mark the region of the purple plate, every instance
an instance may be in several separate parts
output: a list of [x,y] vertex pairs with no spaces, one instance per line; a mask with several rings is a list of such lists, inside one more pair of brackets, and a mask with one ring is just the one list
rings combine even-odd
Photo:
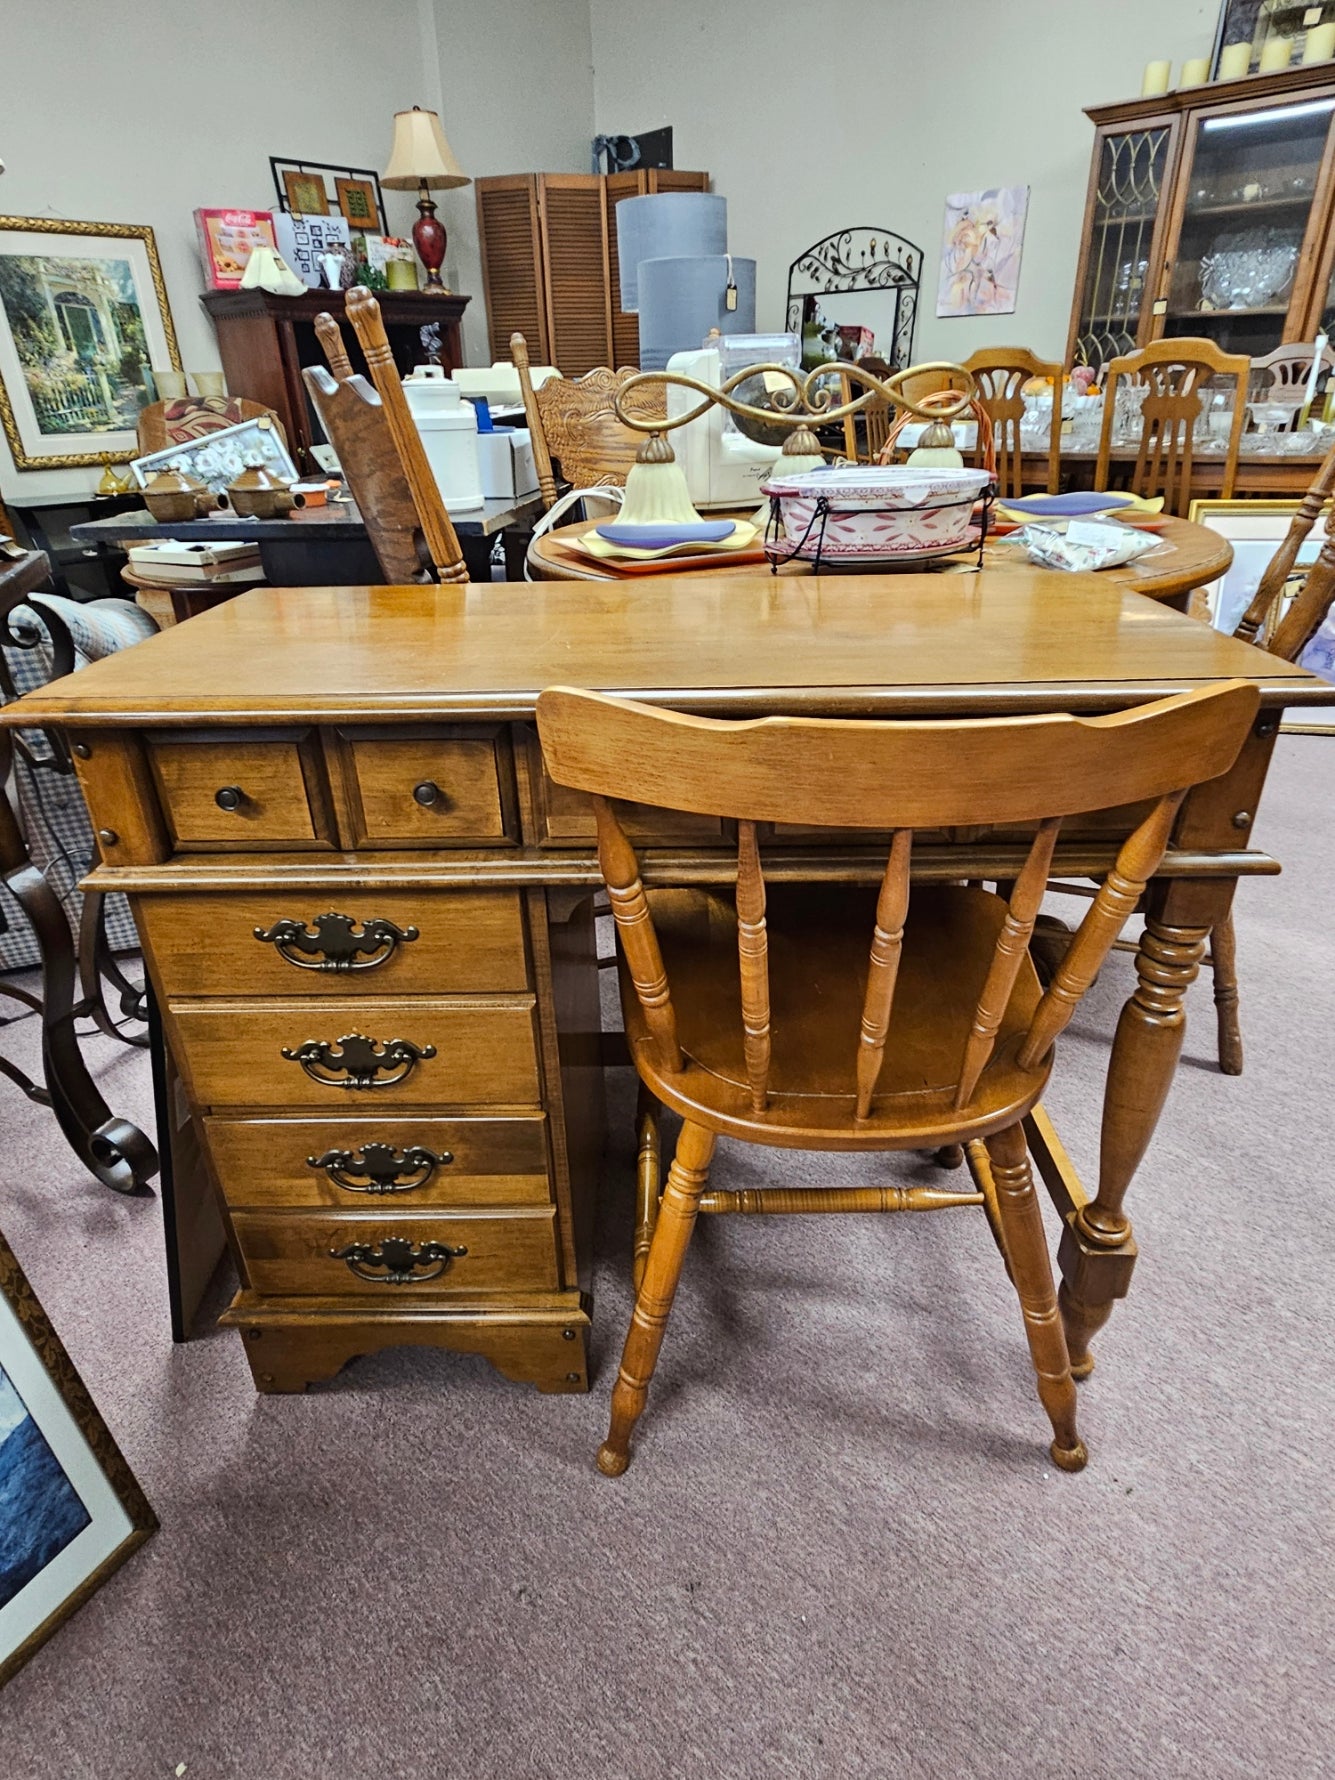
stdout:
[[732,536],[736,529],[736,521],[703,522],[642,524],[614,523],[599,524],[595,529],[598,536],[617,546],[652,550],[667,549],[688,542],[720,542]]

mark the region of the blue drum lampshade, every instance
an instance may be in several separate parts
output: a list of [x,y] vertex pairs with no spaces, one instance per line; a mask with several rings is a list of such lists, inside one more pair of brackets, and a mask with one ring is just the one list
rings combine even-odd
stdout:
[[[640,365],[643,370],[664,369],[673,353],[699,348],[712,328],[723,334],[754,333],[756,301],[756,260],[718,254],[647,259],[640,263],[638,280]],[[729,272],[736,290],[736,308],[728,308]]]
[[645,260],[681,256],[723,255],[727,250],[727,199],[707,193],[662,193],[624,199],[615,206],[619,268],[621,309],[625,313],[639,312],[638,267]]

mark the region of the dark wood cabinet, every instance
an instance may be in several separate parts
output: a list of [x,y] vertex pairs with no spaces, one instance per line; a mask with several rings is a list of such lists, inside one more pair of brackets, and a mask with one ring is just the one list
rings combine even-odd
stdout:
[[1311,339],[1333,299],[1335,186],[1335,65],[1327,61],[1088,110],[1097,129],[1068,347],[1068,361],[1098,364],[1162,337],[1207,336],[1225,350],[1259,356],[1285,342]]
[[648,169],[608,175],[532,173],[481,178],[476,181],[478,225],[492,358],[509,360],[511,334],[523,333],[533,363],[553,363],[570,378],[600,366],[635,366],[639,363],[638,318],[620,310],[615,208],[623,198],[654,193],[709,190],[708,173],[673,169]]
[[[265,403],[279,415],[299,470],[316,469],[309,447],[324,440],[324,432],[310,404],[301,377],[302,368],[326,363],[314,329],[314,318],[326,310],[343,319],[344,292],[314,289],[301,296],[285,297],[259,290],[205,292],[200,299],[214,322],[229,393]],[[432,296],[424,292],[381,292],[377,295],[394,358],[405,375],[418,364],[434,358],[451,371],[463,362],[460,323],[470,297],[458,295]],[[355,369],[367,373],[356,338],[349,326],[344,331],[344,342]],[[424,328],[439,326],[439,347],[423,339]]]

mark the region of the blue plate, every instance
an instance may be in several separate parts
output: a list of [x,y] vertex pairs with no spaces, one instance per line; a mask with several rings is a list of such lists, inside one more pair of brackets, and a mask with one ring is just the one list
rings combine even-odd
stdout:
[[1003,499],[1000,504],[1008,509],[1036,516],[1053,517],[1076,517],[1114,510],[1132,504],[1130,497],[1118,494],[1077,491],[1059,495],[1036,495],[1025,497]]
[[595,528],[598,536],[617,546],[654,550],[671,548],[679,544],[691,542],[711,543],[723,541],[733,535],[736,529],[736,521],[703,522],[692,523],[662,523],[640,524],[613,523],[601,524]]

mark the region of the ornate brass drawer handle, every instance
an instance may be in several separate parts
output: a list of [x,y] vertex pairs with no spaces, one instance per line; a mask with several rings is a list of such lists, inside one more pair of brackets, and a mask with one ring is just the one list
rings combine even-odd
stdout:
[[342,1260],[357,1277],[375,1283],[398,1285],[427,1282],[441,1276],[448,1268],[453,1258],[467,1254],[467,1247],[431,1242],[416,1247],[405,1237],[389,1237],[383,1239],[378,1248],[367,1244],[356,1243],[328,1251],[331,1258]]
[[266,929],[257,926],[252,931],[257,941],[274,945],[278,954],[295,967],[320,971],[368,971],[386,963],[400,944],[418,940],[420,931],[414,926],[400,929],[393,921],[379,917],[364,921],[359,932],[354,918],[332,911],[315,917],[310,924],[285,917]]
[[407,1039],[393,1038],[382,1046],[365,1035],[355,1033],[341,1037],[336,1044],[326,1040],[311,1040],[294,1049],[283,1046],[281,1053],[284,1059],[298,1062],[311,1079],[323,1085],[337,1088],[359,1090],[394,1085],[406,1079],[419,1059],[430,1059],[437,1054],[433,1045],[419,1046]]
[[332,1149],[317,1157],[307,1157],[307,1167],[325,1172],[332,1183],[347,1191],[380,1195],[409,1192],[429,1184],[439,1168],[451,1164],[454,1156],[448,1151],[437,1153],[422,1145],[407,1146],[400,1155],[392,1145],[373,1141],[362,1145],[360,1150]]

